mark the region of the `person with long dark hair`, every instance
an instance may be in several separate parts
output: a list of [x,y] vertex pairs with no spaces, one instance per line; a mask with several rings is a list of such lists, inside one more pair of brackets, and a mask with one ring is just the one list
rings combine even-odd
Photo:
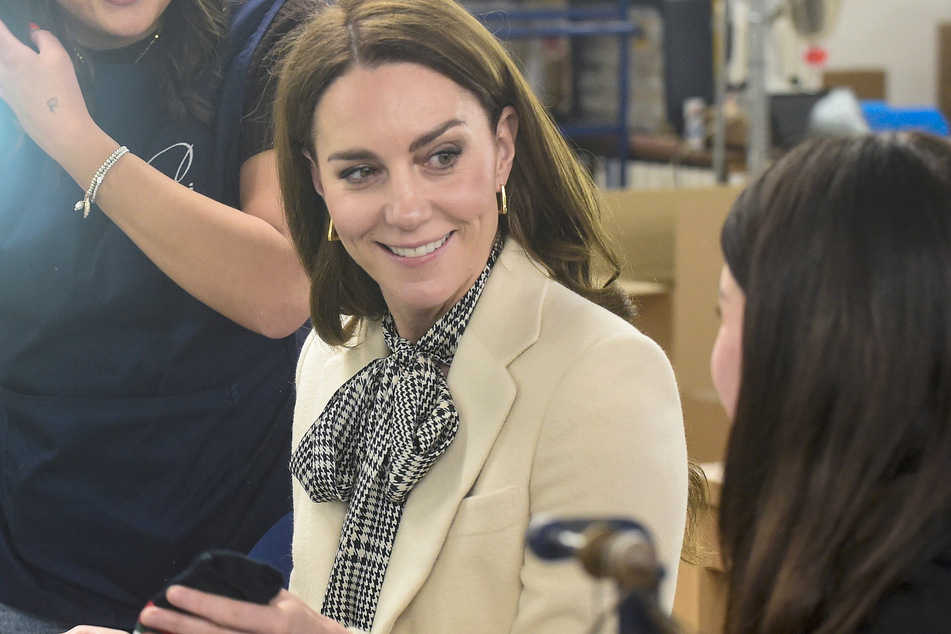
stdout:
[[720,285],[721,328],[711,359],[714,382],[733,423],[726,455],[719,524],[729,583],[725,632],[730,633],[946,632],[951,626],[951,487],[947,484],[951,453],[951,141],[912,132],[886,135],[819,139],[791,151],[742,192],[724,224],[721,239],[725,262]]
[[304,0],[0,0],[0,335],[0,631],[57,632],[79,622],[131,628],[144,601],[204,549],[225,548],[247,552],[268,527],[290,510],[289,452],[294,369],[300,346],[299,329],[307,320],[307,284],[282,217],[270,127],[272,50],[310,3]]
[[653,536],[665,572],[656,609],[671,609],[687,508],[687,461],[683,423],[673,371],[661,348],[633,327],[630,300],[609,276],[618,265],[600,218],[602,204],[595,185],[499,42],[465,8],[446,0],[343,0],[328,4],[300,31],[282,65],[275,119],[282,192],[290,230],[311,284],[312,333],[299,362],[291,471],[294,475],[294,564],[289,588],[263,607],[173,585],[164,594],[177,611],[148,606],[140,615],[143,626],[177,633],[239,631],[267,633],[306,631],[563,633],[585,631],[606,607],[594,599],[597,584],[576,562],[548,563],[526,552],[528,524],[533,517],[618,517],[639,520]]

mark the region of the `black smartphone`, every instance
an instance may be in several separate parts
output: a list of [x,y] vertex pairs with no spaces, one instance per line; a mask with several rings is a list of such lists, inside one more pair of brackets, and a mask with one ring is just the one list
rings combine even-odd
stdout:
[[[285,585],[285,580],[282,572],[270,565],[232,551],[217,550],[206,552],[197,557],[187,569],[177,575],[160,591],[151,599],[150,604],[160,607],[178,610],[167,601],[165,593],[169,585],[181,585],[206,592],[253,603],[266,604],[278,594]],[[137,622],[132,634],[162,634]]]

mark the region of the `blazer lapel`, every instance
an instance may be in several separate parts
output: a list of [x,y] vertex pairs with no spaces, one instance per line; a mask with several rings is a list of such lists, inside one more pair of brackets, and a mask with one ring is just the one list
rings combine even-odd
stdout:
[[[364,340],[356,347],[342,352],[327,361],[320,369],[319,379],[314,383],[317,387],[315,394],[298,394],[298,408],[309,412],[306,426],[301,426],[300,433],[305,433],[338,388],[373,360],[385,356],[389,353],[383,338],[382,328],[378,322],[370,322]],[[319,513],[307,513],[307,522],[311,532],[302,534],[295,533],[295,556],[306,556],[309,562],[307,568],[314,576],[301,582],[305,587],[309,585],[318,586],[329,579],[339,542],[339,538],[327,539],[328,535],[339,536],[348,506],[339,502],[322,503]],[[308,509],[313,504],[295,481],[295,504],[301,503]],[[295,434],[292,446],[296,449],[301,439]]]
[[506,367],[538,338],[544,293],[544,276],[532,263],[517,244],[510,240],[495,266],[458,348],[448,376],[448,384],[460,418],[460,429],[454,441],[429,472],[416,486],[408,498],[387,571],[387,581],[381,594],[375,621],[383,630],[389,629],[423,585],[443,545],[459,505],[472,488],[507,417],[516,395],[516,386]]

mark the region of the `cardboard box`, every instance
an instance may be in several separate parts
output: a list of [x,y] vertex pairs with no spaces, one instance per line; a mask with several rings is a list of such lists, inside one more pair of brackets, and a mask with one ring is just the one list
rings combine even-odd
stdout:
[[605,226],[617,242],[623,261],[620,281],[631,293],[639,307],[638,325],[664,348],[673,363],[683,406],[688,455],[699,462],[712,462],[722,460],[730,425],[716,394],[710,374],[710,353],[720,324],[716,316],[717,288],[722,262],[719,244],[720,229],[739,188],[716,186],[663,190],[605,190]]
[[708,478],[710,499],[710,506],[703,518],[698,539],[709,554],[704,562],[697,565],[681,563],[678,575],[678,583],[672,615],[685,632],[700,634],[722,634],[728,584],[722,560],[720,556],[717,526],[722,473],[722,463],[703,463],[702,467]]
[[639,326],[662,345],[672,360],[681,395],[689,457],[703,464],[710,488],[710,507],[702,519],[699,539],[711,555],[699,565],[681,563],[673,610],[673,617],[691,634],[718,634],[722,632],[727,584],[719,549],[717,526],[723,454],[731,425],[716,396],[709,370],[710,352],[720,324],[715,312],[718,280],[723,260],[719,248],[719,230],[740,188],[720,186],[663,190],[605,190],[605,225],[618,244],[624,261],[620,281],[629,288],[640,308]]
[[937,94],[938,106],[947,121],[951,122],[951,23],[943,23],[938,26],[938,81]]
[[838,70],[826,70],[823,74],[823,87],[827,89],[838,88],[850,88],[858,100],[868,100],[885,101],[887,93],[886,78],[885,70],[880,69],[842,69]]

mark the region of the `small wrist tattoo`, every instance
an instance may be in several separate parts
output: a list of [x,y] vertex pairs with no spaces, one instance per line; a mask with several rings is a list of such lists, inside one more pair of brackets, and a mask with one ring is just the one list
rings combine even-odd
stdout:
[[54,97],[49,99],[46,103],[50,111],[55,113],[55,109],[59,107],[58,100]]

